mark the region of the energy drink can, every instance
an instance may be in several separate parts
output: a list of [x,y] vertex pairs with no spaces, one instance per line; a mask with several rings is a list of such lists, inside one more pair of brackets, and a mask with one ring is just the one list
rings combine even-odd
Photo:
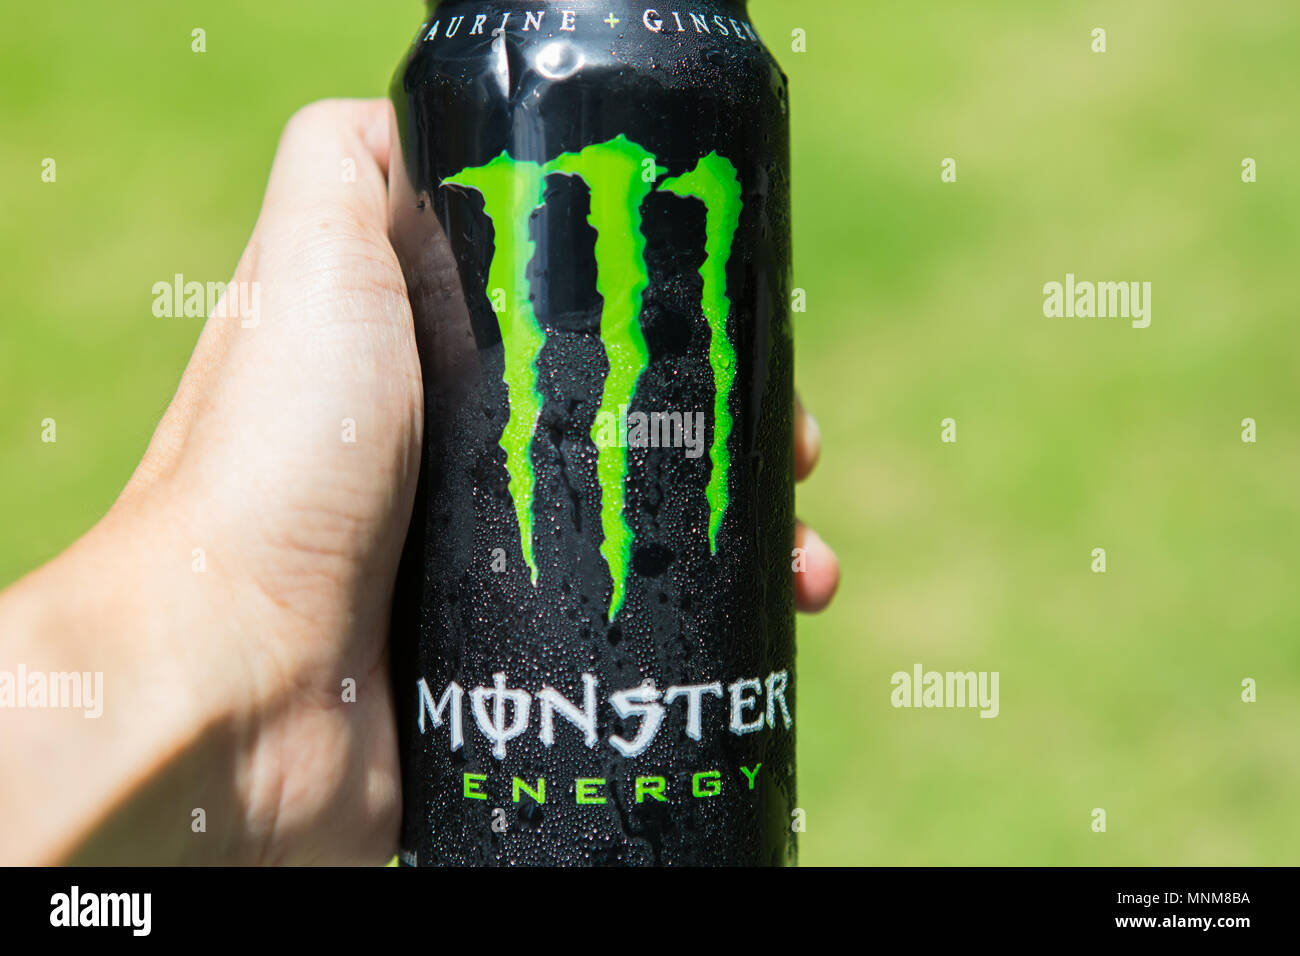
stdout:
[[410,865],[760,865],[795,861],[792,363],[787,82],[739,0],[693,0],[681,7],[610,0],[446,0],[431,7],[391,86],[397,129],[390,175],[392,234],[413,305],[425,390],[425,430],[418,497],[394,600],[392,646],[405,806],[399,860]]

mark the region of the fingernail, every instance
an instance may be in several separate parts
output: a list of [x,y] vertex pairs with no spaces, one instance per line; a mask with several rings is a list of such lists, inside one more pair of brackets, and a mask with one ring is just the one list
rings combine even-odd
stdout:
[[807,419],[807,434],[815,449],[820,449],[821,441],[821,432],[820,427],[816,419],[811,413],[805,412]]
[[804,530],[805,537],[803,543],[805,550],[810,551],[820,547],[829,550],[821,536],[812,528],[805,525]]

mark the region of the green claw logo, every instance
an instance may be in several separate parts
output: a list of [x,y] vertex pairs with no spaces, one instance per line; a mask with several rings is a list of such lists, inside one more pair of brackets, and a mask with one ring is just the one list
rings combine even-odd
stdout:
[[527,226],[532,213],[543,204],[546,177],[557,174],[579,177],[591,190],[589,222],[596,232],[597,290],[603,299],[599,330],[610,366],[592,436],[598,447],[597,472],[601,494],[602,552],[614,583],[608,616],[613,620],[623,603],[633,535],[623,515],[628,464],[626,447],[600,448],[596,433],[603,418],[630,404],[650,356],[638,321],[648,280],[640,206],[656,188],[701,201],[706,207],[706,256],[700,271],[703,280],[702,309],[711,333],[709,352],[715,386],[712,470],[706,493],[710,508],[709,541],[711,554],[717,550],[717,536],[728,502],[729,455],[726,443],[732,428],[729,401],[736,370],[735,352],[725,333],[730,306],[726,285],[726,270],[742,207],[740,181],[733,163],[714,152],[701,159],[691,172],[656,183],[665,170],[645,148],[622,136],[561,155],[544,164],[512,159],[505,151],[484,165],[465,169],[444,180],[444,184],[472,189],[482,194],[485,214],[495,226],[495,245],[486,288],[505,290],[505,304],[499,315],[510,414],[499,442],[505,453],[509,483],[520,530],[522,553],[535,586],[538,575],[532,544],[534,485],[530,448],[542,406],[536,363],[546,338],[530,304],[526,267],[536,251]]

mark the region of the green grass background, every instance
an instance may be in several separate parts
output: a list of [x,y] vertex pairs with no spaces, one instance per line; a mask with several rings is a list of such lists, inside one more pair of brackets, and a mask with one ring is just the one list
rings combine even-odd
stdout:
[[[840,551],[846,579],[831,611],[801,623],[798,715],[804,864],[1292,864],[1300,862],[1300,542],[1297,311],[1300,9],[1292,2],[903,3],[753,1],[753,20],[792,78],[797,286],[807,289],[808,313],[796,316],[799,386],[825,432],[824,462],[800,495],[800,511]],[[229,278],[256,215],[279,128],[295,107],[324,96],[379,95],[423,14],[419,3],[225,1],[199,6],[140,0],[124,7],[9,4],[0,33],[0,287],[7,312],[0,326],[0,583],[8,583],[64,547],[106,510],[142,453],[197,336],[201,320],[153,318],[151,285],[178,272],[200,280]],[[973,711],[892,709],[889,676],[918,662],[931,669],[1000,671],[1001,716],[983,721]],[[1088,279],[1152,281],[1153,325],[1142,331],[1120,320],[1043,318],[1041,286],[1069,272]],[[40,421],[58,420],[58,444],[40,443]],[[1107,548],[1108,573],[1090,573],[1092,548]],[[958,183],[940,183],[942,158],[958,160]],[[1258,444],[1240,441],[1242,418],[1258,420]],[[190,53],[192,28],[207,29],[207,54]],[[1092,28],[1108,30],[1108,53],[1090,52]],[[1242,678],[1258,680],[1258,703],[1240,701]],[[39,181],[45,156],[58,160],[57,184]],[[1092,808],[1107,809],[1108,833],[1090,831]],[[939,442],[944,417],[957,420],[958,443]],[[1240,162],[1257,159],[1259,182],[1242,184]],[[807,52],[791,52],[793,29],[806,30]]]

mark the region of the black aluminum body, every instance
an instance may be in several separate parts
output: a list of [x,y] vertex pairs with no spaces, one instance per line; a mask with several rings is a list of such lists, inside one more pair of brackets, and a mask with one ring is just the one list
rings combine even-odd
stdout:
[[[688,10],[611,0],[526,3],[457,0],[434,4],[391,86],[398,130],[391,170],[392,232],[413,304],[424,378],[426,417],[420,488],[394,602],[392,653],[403,767],[402,860],[406,864],[787,864],[795,860],[793,525],[788,112],[786,80],[737,0],[692,0]],[[648,195],[638,204],[646,283],[636,318],[647,352],[626,412],[702,415],[702,449],[627,445],[622,515],[631,536],[620,604],[611,621],[615,570],[605,555],[599,454],[593,431],[611,367],[598,281],[617,275],[613,259],[599,260],[592,206],[638,184],[548,171],[540,207],[522,189],[511,223],[490,215],[485,194],[463,185],[464,171],[502,160],[541,166],[620,136],[653,156]],[[710,543],[719,372],[705,306],[709,204],[664,188],[714,152],[734,166],[740,185],[739,219],[725,261],[726,337],[736,359],[724,404],[730,415],[725,511]],[[505,350],[513,346],[511,289],[492,288],[492,264],[511,228],[527,258],[526,289],[544,343],[532,364],[540,406],[526,451],[531,475],[502,448],[512,406]],[[579,709],[595,679],[596,742],[552,705],[550,745],[543,737],[543,688],[549,687]],[[645,747],[628,757],[609,740],[635,741],[648,711],[612,705],[612,695],[630,690],[640,706],[661,707],[659,728]],[[530,481],[534,581],[524,554],[516,497]]]

